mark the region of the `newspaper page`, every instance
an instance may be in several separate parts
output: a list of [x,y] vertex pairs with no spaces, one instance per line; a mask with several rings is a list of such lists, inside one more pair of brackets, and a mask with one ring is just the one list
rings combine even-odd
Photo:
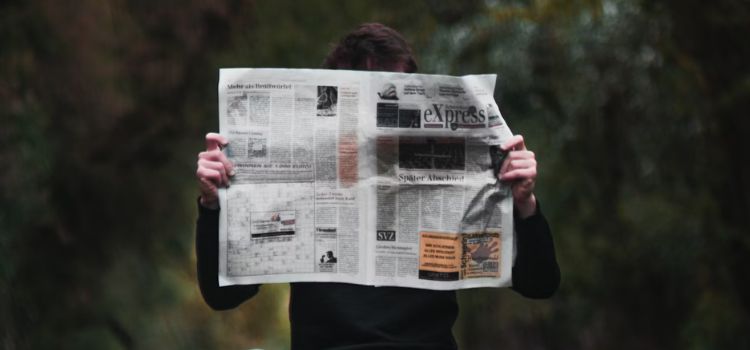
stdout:
[[447,290],[465,288],[510,286],[514,250],[511,190],[496,179],[503,155],[498,146],[512,135],[493,98],[496,75],[451,76],[381,72],[305,69],[263,69],[233,68],[220,70],[219,93],[220,133],[230,140],[225,152],[236,169],[229,188],[220,190],[219,285],[315,281]]

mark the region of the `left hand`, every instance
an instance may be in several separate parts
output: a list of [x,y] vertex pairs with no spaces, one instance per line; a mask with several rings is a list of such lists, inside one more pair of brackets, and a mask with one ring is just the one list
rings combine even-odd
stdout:
[[526,218],[532,215],[536,212],[536,199],[533,192],[535,185],[535,181],[537,174],[537,164],[534,153],[526,148],[522,135],[515,135],[501,145],[501,150],[509,152],[501,167],[498,177],[500,181],[506,182],[510,182],[515,205],[519,212],[521,218]]

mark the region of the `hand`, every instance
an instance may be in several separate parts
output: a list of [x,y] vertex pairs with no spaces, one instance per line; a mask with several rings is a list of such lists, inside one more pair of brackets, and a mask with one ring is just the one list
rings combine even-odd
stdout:
[[206,151],[198,153],[197,169],[196,174],[199,182],[200,196],[200,204],[205,207],[211,209],[219,209],[218,190],[219,187],[229,187],[229,178],[234,175],[233,165],[226,157],[221,149],[227,145],[228,141],[224,136],[214,133],[208,133],[206,136]]
[[499,243],[494,241],[491,244],[483,243],[473,249],[470,253],[470,258],[478,264],[480,264],[485,261],[491,258],[493,254],[499,253]]
[[507,156],[501,167],[498,177],[502,182],[511,182],[511,187],[515,205],[522,219],[534,214],[536,210],[536,200],[533,192],[535,185],[535,181],[537,174],[537,164],[534,153],[526,149],[523,137],[520,135],[515,135],[505,142],[501,147],[502,150],[508,152]]

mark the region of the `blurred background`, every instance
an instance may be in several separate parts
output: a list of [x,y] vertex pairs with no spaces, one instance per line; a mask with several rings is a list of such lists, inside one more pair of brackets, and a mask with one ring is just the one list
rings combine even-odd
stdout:
[[233,311],[213,312],[202,301],[195,278],[194,233],[197,190],[195,162],[206,132],[218,130],[217,99],[219,67],[318,67],[333,43],[361,22],[380,21],[402,32],[415,48],[421,72],[447,74],[498,73],[497,100],[513,131],[524,135],[539,161],[538,197],[553,228],[563,279],[560,291],[549,301],[526,300],[507,288],[460,291],[461,313],[454,331],[463,349],[750,349],[750,170],[746,156],[750,141],[750,5],[749,1],[646,0],[390,1],[56,1],[2,1],[0,9],[0,347],[6,349],[198,349],[289,348],[288,285],[264,286],[258,296]]

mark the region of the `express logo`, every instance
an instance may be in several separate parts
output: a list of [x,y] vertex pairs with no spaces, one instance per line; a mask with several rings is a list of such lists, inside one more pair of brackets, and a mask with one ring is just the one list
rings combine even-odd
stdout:
[[424,126],[427,128],[449,128],[453,130],[460,128],[481,128],[486,127],[487,113],[484,109],[478,109],[473,106],[466,107],[452,106],[441,104],[432,104],[429,108],[425,109],[423,113]]

